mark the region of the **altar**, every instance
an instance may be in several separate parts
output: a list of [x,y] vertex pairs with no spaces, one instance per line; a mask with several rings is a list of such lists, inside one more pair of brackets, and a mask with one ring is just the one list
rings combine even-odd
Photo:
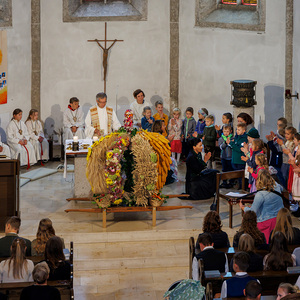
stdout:
[[79,147],[79,151],[73,151],[72,146],[73,140],[69,139],[71,140],[66,140],[65,145],[65,153],[64,174],[64,178],[66,178],[67,170],[67,159],[74,156],[74,197],[78,198],[83,197],[87,197],[91,195],[91,187],[87,179],[85,170],[87,165],[87,161],[86,159],[88,152],[88,148],[92,145],[93,141],[90,139],[78,139]]

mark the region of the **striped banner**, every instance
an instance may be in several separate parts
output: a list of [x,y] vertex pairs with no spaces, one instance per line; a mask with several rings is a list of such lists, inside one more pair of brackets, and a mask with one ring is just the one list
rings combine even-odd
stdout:
[[7,102],[7,34],[6,30],[1,30],[0,33],[0,104],[6,104]]

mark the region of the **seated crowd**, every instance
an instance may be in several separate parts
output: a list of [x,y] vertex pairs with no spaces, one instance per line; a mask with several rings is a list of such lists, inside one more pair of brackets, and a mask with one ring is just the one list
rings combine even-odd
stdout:
[[[203,222],[203,233],[199,234],[195,247],[195,256],[192,263],[192,275],[194,280],[199,280],[199,267],[198,260],[203,259],[203,271],[212,271],[217,270],[221,273],[230,271],[236,273],[233,277],[223,282],[221,293],[221,298],[238,297],[247,296],[247,287],[249,282],[256,281],[257,283],[251,283],[259,293],[254,297],[249,294],[249,299],[261,299],[256,297],[261,293],[261,289],[256,286],[261,283],[246,272],[257,272],[265,270],[278,271],[287,271],[287,267],[295,267],[300,259],[299,229],[292,226],[292,219],[289,210],[285,208],[281,208],[278,212],[276,218],[276,222],[268,240],[265,238],[265,234],[258,228],[256,212],[250,210],[246,211],[243,216],[241,227],[234,236],[233,241],[233,247],[237,248],[233,257],[229,263],[226,253],[230,246],[227,234],[221,230],[222,226],[219,215],[214,211],[209,211],[206,215]],[[295,287],[287,283],[279,285],[277,300],[287,295],[298,292],[300,283],[300,275]],[[294,250],[293,254],[290,252],[288,246]],[[300,293],[297,298],[292,299],[300,299]],[[265,253],[264,257],[259,253]],[[266,241],[270,241],[269,245]]]
[[[21,299],[42,299],[38,297],[44,291],[53,296],[44,299],[60,299],[59,291],[52,287],[47,287],[47,280],[70,280],[71,270],[71,265],[66,259],[63,251],[64,247],[64,243],[63,239],[55,235],[55,231],[53,227],[50,219],[46,218],[40,221],[37,233],[36,239],[31,242],[27,239],[18,236],[21,223],[20,217],[13,216],[6,222],[5,229],[5,236],[0,239],[0,258],[6,258],[0,262],[0,283],[28,282],[35,282],[35,287],[27,287],[22,293]],[[34,262],[27,257],[38,256],[41,262],[34,267]]]

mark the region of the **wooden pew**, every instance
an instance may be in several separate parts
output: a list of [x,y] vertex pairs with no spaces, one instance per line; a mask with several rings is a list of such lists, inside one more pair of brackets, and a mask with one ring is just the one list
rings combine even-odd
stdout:
[[[73,242],[70,242],[70,256],[69,260],[71,268],[70,275],[70,280],[48,281],[48,285],[56,287],[60,292],[62,300],[74,300],[73,277]],[[25,287],[30,286],[34,284],[33,282],[21,282],[19,283],[1,283],[0,286],[0,292],[1,292],[6,295],[8,300],[19,300],[21,292]],[[41,261],[45,259],[44,258],[40,259],[40,256],[39,259],[41,260],[35,259],[35,264],[36,264]],[[32,258],[38,258],[37,256],[36,256]],[[30,258],[28,257],[28,259],[32,259]]]

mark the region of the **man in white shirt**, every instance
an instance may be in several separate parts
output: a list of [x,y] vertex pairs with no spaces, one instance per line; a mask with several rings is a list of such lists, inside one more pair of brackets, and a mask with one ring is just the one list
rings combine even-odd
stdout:
[[133,117],[134,127],[137,128],[141,128],[141,120],[143,117],[143,111],[144,107],[149,106],[151,105],[146,101],[144,100],[145,96],[144,92],[140,89],[136,89],[138,90],[134,91],[133,95],[136,100],[137,101],[132,102],[130,106],[130,108],[133,112]]
[[96,101],[98,105],[91,107],[87,114],[85,121],[85,133],[87,138],[91,138],[95,135],[99,137],[106,135],[110,133],[114,130],[114,131],[118,130],[121,126],[116,114],[112,108],[107,106],[107,95],[104,93],[98,93],[96,96]]
[[83,139],[85,138],[84,129],[84,114],[82,110],[79,106],[79,99],[75,97],[72,97],[69,102],[68,108],[64,111],[63,117],[64,133],[64,140],[71,139],[73,139],[73,136],[78,136],[79,139]]

